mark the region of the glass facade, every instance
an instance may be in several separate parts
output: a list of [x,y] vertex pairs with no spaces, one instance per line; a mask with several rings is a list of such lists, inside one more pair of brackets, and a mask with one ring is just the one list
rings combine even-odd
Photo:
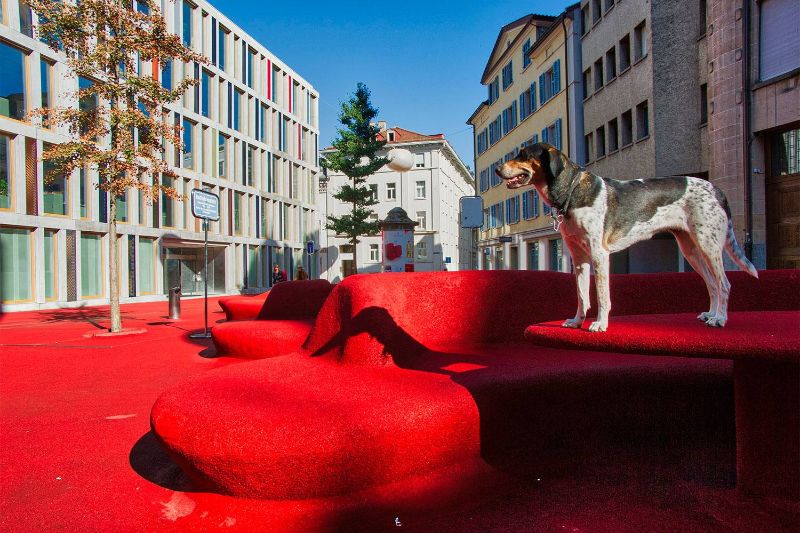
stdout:
[[27,110],[26,85],[27,74],[25,69],[26,53],[0,40],[0,70],[3,74],[0,78],[0,115],[19,120],[24,120]]
[[155,239],[140,238],[137,264],[139,276],[139,290],[140,294],[150,294],[154,293],[156,289],[155,282],[156,240]]
[[0,134],[0,209],[10,209],[12,206],[12,189],[11,185],[12,165],[12,144],[10,135]]
[[5,228],[0,228],[0,296],[3,302],[20,302],[32,300],[33,296],[32,282],[33,276],[33,265],[31,247],[31,231],[27,229]]
[[101,297],[103,293],[102,273],[103,269],[102,240],[101,235],[86,233],[82,233],[80,237],[80,274],[81,296],[84,298]]

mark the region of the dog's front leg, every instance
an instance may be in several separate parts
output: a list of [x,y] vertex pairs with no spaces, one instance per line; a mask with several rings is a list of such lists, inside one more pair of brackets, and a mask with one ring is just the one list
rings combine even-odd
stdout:
[[597,249],[593,249],[593,264],[595,272],[595,280],[598,303],[598,312],[597,319],[589,326],[589,331],[596,332],[606,331],[608,326],[608,318],[611,306],[610,299],[609,276],[609,267],[610,259],[609,254],[603,247],[597,247]]
[[574,328],[579,328],[582,326],[590,306],[589,290],[590,284],[590,263],[584,254],[573,252],[573,258],[575,262],[575,271],[577,286],[578,305],[575,317],[571,319],[567,319],[562,325],[563,327]]

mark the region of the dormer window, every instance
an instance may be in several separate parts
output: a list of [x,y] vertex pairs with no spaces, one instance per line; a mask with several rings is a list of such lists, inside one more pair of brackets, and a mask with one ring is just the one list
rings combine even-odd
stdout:
[[395,140],[395,132],[391,131],[389,131],[388,130],[387,135],[388,142],[394,142]]

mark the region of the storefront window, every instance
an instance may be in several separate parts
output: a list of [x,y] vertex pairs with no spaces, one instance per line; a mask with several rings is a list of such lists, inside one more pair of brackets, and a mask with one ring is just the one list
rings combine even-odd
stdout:
[[100,235],[94,234],[82,233],[80,239],[80,263],[81,297],[86,298],[97,297],[102,296],[103,291],[102,288],[102,239]]
[[800,173],[800,128],[773,135],[772,154],[772,175],[775,176],[787,175]]
[[137,265],[139,270],[139,290],[141,294],[151,294],[155,292],[155,271],[156,243],[155,239],[139,238],[139,248]]

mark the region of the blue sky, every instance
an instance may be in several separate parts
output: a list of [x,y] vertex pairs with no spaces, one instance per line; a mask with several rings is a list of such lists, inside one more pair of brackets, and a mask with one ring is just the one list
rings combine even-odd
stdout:
[[573,2],[561,0],[457,1],[453,0],[392,2],[363,0],[266,2],[262,0],[211,0],[215,6],[314,85],[321,95],[320,110],[321,147],[328,146],[336,134],[339,103],[347,98],[359,81],[366,83],[372,92],[373,103],[379,108],[381,121],[423,133],[444,133],[464,161],[473,167],[472,132],[466,120],[486,95],[480,77],[501,26],[529,13],[556,15]]

